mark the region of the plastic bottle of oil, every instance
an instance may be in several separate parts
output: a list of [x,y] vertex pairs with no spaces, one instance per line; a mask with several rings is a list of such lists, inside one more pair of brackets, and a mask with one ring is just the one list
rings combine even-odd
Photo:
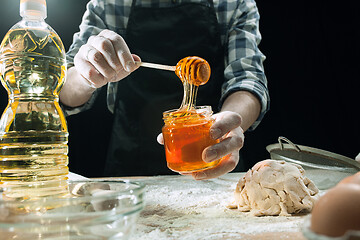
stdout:
[[14,25],[6,34],[0,46],[0,65],[1,81],[8,93],[8,104],[0,119],[0,187],[9,184],[25,184],[33,186],[33,190],[28,188],[14,195],[23,198],[34,196],[44,196],[61,194],[66,191],[66,182],[68,171],[68,148],[67,144],[68,134],[65,117],[59,105],[59,93],[64,83],[66,72],[66,64],[65,51],[62,41],[54,30],[44,21],[47,16],[46,0],[20,0],[20,13],[22,20]]

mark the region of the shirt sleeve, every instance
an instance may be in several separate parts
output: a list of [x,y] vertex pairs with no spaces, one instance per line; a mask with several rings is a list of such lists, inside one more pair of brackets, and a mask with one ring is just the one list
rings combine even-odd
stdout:
[[227,45],[227,58],[225,61],[225,81],[222,87],[222,96],[220,102],[220,108],[227,96],[236,91],[243,90],[253,93],[259,100],[261,104],[261,111],[259,117],[249,129],[250,130],[254,130],[259,124],[270,107],[270,99],[267,84],[267,80],[264,71],[263,62],[265,58],[264,54],[259,50],[258,46],[261,39],[261,35],[259,31],[259,19],[260,17],[255,2],[252,0],[244,0],[246,1],[241,1],[229,25],[229,31]]
[[[82,45],[86,44],[90,36],[99,34],[102,30],[107,28],[104,19],[105,11],[104,2],[99,0],[93,0],[88,3],[79,28],[80,31],[74,34],[72,44],[66,54],[67,64],[67,68],[74,67],[74,58],[77,53]],[[100,89],[97,89],[93,94],[89,101],[83,105],[78,107],[69,107],[62,104],[62,108],[66,116],[73,115],[91,108],[97,96]]]

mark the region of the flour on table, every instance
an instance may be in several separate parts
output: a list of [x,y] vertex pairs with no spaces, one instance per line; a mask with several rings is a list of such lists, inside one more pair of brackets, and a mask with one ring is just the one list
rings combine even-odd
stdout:
[[130,240],[146,239],[147,240],[209,240],[230,239],[234,240],[243,239],[248,239],[242,237],[251,234],[261,234],[267,232],[288,232],[298,232],[303,221],[304,215],[293,216],[289,217],[285,216],[268,216],[259,218],[245,213],[228,209],[227,206],[233,199],[234,190],[238,181],[246,173],[242,172],[233,172],[214,179],[200,181],[196,181],[189,176],[158,176],[146,179],[140,179],[138,180],[146,185],[145,200],[146,205],[137,222],[135,231]]
[[264,160],[254,165],[239,181],[235,190],[235,203],[229,208],[237,208],[241,211],[250,213],[255,216],[273,216],[277,215],[284,216],[288,216],[295,213],[311,211],[314,203],[318,196],[319,191],[312,181],[306,177],[304,169],[299,165],[283,161],[269,160]]

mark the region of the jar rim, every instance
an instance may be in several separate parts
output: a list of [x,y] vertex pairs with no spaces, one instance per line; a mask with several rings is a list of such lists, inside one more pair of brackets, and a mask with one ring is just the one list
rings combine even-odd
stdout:
[[[210,105],[205,105],[203,106],[197,106],[195,107],[195,111],[197,115],[202,115],[205,117],[209,117],[213,114],[212,109]],[[174,117],[173,113],[175,113],[181,109],[170,109],[172,110],[168,110],[164,112],[163,113],[163,118],[165,122],[170,119],[185,119],[189,117],[189,115],[180,116]]]
[[[195,106],[195,109],[197,113],[210,112],[212,112],[212,107],[209,105],[206,105],[202,106]],[[178,111],[180,109],[169,109],[171,110],[167,110],[163,112],[163,116],[165,114],[170,114],[170,113]]]

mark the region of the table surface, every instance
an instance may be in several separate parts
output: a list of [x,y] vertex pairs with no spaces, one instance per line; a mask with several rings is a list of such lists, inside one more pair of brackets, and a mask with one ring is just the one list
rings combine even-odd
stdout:
[[282,239],[305,240],[301,230],[308,215],[306,214],[290,216],[274,216],[256,217],[240,211],[236,209],[230,209],[226,207],[234,201],[234,192],[236,185],[239,180],[246,173],[230,173],[215,179],[200,181],[193,180],[190,176],[175,175],[171,176],[137,177],[133,177],[127,178],[135,181],[145,183],[145,208],[140,214],[135,231],[131,240],[140,239],[156,240],[161,239],[202,239],[206,240],[213,239],[219,240],[224,239],[254,239],[258,240],[267,239]]

